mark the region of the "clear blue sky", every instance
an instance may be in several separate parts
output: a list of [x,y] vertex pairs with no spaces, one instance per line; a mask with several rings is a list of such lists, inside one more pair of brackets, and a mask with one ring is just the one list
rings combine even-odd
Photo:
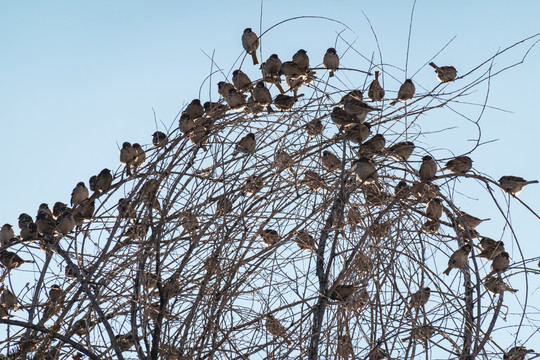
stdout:
[[[24,211],[34,216],[40,203],[68,202],[73,187],[106,167],[115,170],[119,165],[117,144],[127,141],[148,144],[155,129],[153,109],[160,129],[176,125],[175,116],[186,103],[199,96],[200,85],[209,73],[211,63],[205,55],[215,51],[215,60],[227,74],[242,51],[240,37],[244,28],[251,27],[260,35],[260,1],[207,2],[159,1],[5,1],[0,2],[0,118],[2,138],[0,154],[0,223],[16,224],[18,215]],[[454,65],[461,74],[508,45],[539,32],[538,18],[540,3],[536,1],[445,2],[437,1],[418,1],[414,16],[408,68],[409,76],[424,66],[414,78],[429,86],[436,85],[433,70],[424,64],[456,35],[455,40],[434,60],[440,65]],[[498,76],[491,82],[489,105],[502,108],[510,112],[487,109],[481,122],[484,141],[501,139],[480,148],[472,155],[475,169],[491,175],[496,179],[503,175],[517,175],[529,179],[540,179],[539,150],[540,123],[538,109],[540,47],[532,50],[525,63]],[[286,18],[303,15],[327,16],[347,24],[354,32],[346,32],[347,39],[356,39],[355,47],[369,58],[376,49],[371,32],[362,11],[369,17],[380,42],[384,62],[404,68],[412,1],[279,1],[264,2],[262,24],[263,30]],[[306,49],[313,65],[321,62],[326,48],[334,44],[336,35],[344,26],[320,20],[297,20],[271,31],[262,42],[263,60],[274,52],[287,60],[300,48]],[[440,119],[433,115],[422,120],[426,130],[458,126],[455,130],[425,140],[429,150],[449,148],[458,154],[467,151],[470,126],[456,115],[442,111]],[[491,217],[493,221],[481,225],[479,231],[495,238],[500,237],[504,227],[502,218],[488,196],[471,184],[462,190],[473,195],[475,199],[459,199],[463,210],[481,217]],[[512,220],[521,243],[528,254],[540,254],[539,240],[540,222],[512,200]],[[540,213],[540,185],[531,185],[519,196]],[[515,63],[524,53],[524,47],[495,62],[496,66]],[[474,98],[480,102],[485,96],[486,86],[479,86]],[[475,118],[479,116],[479,107],[469,107],[468,114]],[[203,102],[210,99],[206,85],[200,94]],[[343,57],[342,64],[348,67],[361,67]],[[399,83],[389,81],[388,90],[397,90]],[[215,85],[211,88],[213,101],[218,98]],[[248,74],[255,76],[257,70],[248,66]],[[529,285],[538,289],[538,280],[533,280]]]

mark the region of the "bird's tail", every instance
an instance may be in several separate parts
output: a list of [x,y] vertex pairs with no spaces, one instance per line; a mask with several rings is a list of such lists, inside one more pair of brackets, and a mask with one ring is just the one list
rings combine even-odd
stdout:
[[398,100],[396,99],[397,100],[393,100],[390,104],[390,106],[395,106],[393,105],[397,104]]
[[439,68],[435,63],[431,62],[428,64],[435,69],[438,69]]
[[333,70],[329,70],[329,77],[333,77],[334,75],[334,71]]
[[540,182],[537,180],[533,180],[531,181],[527,181],[526,180],[525,185],[536,183]]
[[449,267],[443,272],[445,275],[449,275],[452,268],[450,267]]
[[253,62],[253,65],[258,65],[259,63],[259,61],[257,57],[256,51],[253,51],[251,54]]

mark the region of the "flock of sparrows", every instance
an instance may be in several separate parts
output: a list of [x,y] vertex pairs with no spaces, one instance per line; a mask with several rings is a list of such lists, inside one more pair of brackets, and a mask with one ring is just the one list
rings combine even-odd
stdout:
[[[210,136],[215,128],[215,122],[232,111],[243,111],[247,114],[275,113],[273,106],[281,112],[291,111],[302,96],[297,90],[314,82],[316,74],[304,49],[300,49],[289,61],[282,62],[274,53],[261,66],[262,78],[254,82],[240,69],[233,71],[232,82],[218,82],[218,92],[224,101],[202,103],[199,99],[192,100],[179,117],[179,131],[196,146],[206,150]],[[113,175],[109,169],[103,169],[100,173],[91,177],[88,189],[84,182],[78,182],[71,194],[70,205],[57,201],[51,211],[46,203],[40,205],[35,220],[26,213],[20,214],[18,223],[20,234],[16,235],[11,224],[3,225],[0,232],[1,251],[0,261],[6,273],[34,260],[24,260],[16,253],[6,249],[19,242],[36,241],[45,252],[54,251],[55,245],[61,238],[68,236],[85,221],[92,220],[95,210],[95,200],[110,190],[113,184]],[[372,136],[371,125],[366,119],[369,113],[383,110],[365,103],[362,90],[353,90],[344,96],[328,115],[339,132],[335,139],[356,143],[359,157],[353,161],[350,170],[362,187],[378,184],[380,166],[387,158],[406,164],[416,148],[412,141],[397,142],[387,147],[385,135],[377,133]],[[402,179],[396,186],[394,195],[405,201],[411,197],[425,202],[425,222],[421,229],[426,233],[437,233],[445,207],[436,187],[437,173],[447,171],[456,176],[468,173],[472,168],[472,159],[464,154],[449,160],[441,170],[432,155],[424,155],[416,174],[417,180],[408,183]],[[455,223],[470,239],[480,238],[479,246],[467,241],[449,257],[447,269],[442,273],[449,275],[452,270],[467,267],[469,254],[477,247],[480,251],[476,256],[491,261],[491,271],[484,279],[485,288],[495,295],[517,291],[506,284],[500,276],[510,267],[510,258],[502,242],[480,236],[475,229],[480,223],[490,219],[480,219],[461,211],[455,215]],[[120,151],[120,161],[128,177],[135,175],[147,160],[146,153],[139,143],[124,142]],[[338,284],[326,296],[334,301],[349,303],[354,300],[356,309],[365,307],[369,300],[368,292],[354,285]],[[48,319],[61,312],[66,294],[58,284],[49,288],[49,297],[44,307],[44,318]],[[251,155],[257,151],[257,136],[250,132],[241,137],[234,146],[232,156]],[[247,54],[252,56],[253,65],[258,65],[259,37],[248,27],[242,35],[242,44]],[[412,294],[406,306],[406,315],[410,317],[412,309],[421,310],[428,302],[431,292],[430,287],[422,287]],[[0,318],[6,318],[19,307],[17,297],[2,284],[1,291]],[[524,186],[538,181],[527,181],[517,176],[503,176],[498,180],[502,190],[513,195],[519,194]],[[344,170],[345,165],[340,157],[325,149],[320,156],[320,164],[328,172]],[[151,204],[153,208],[159,210],[160,205],[156,198],[160,182],[150,180],[141,188],[140,199]],[[290,344],[285,328],[272,314],[267,314],[265,326],[269,334]],[[414,99],[416,89],[411,79],[405,79],[390,105]],[[373,102],[383,101],[386,94],[380,83],[381,71],[375,71],[375,76],[367,91],[367,98]],[[340,67],[340,60],[335,48],[328,48],[323,57],[323,65],[331,78]],[[315,171],[305,170],[302,181],[309,189],[316,191],[326,187],[324,177]],[[301,250],[316,251],[315,238],[305,230],[300,230],[293,239]],[[452,66],[438,66],[431,62],[439,81],[446,84],[457,79],[457,70]],[[434,326],[426,325],[411,330],[411,335],[403,340],[427,341],[435,332]],[[265,246],[275,246],[280,240],[280,234],[270,227],[258,231]],[[303,125],[309,139],[321,135],[324,129],[321,119],[314,119]],[[275,162],[279,168],[290,168],[294,163],[292,157],[283,149],[276,151]],[[243,189],[249,194],[257,193],[264,185],[261,178],[255,175],[247,179]],[[186,213],[182,220],[182,227],[190,234],[200,228],[196,215]],[[123,218],[133,218],[133,208],[128,199],[119,199],[118,214]],[[170,144],[166,133],[156,131],[152,136],[152,143],[158,151]],[[338,352],[348,357],[352,352],[351,339],[344,335],[338,339]],[[521,360],[530,351],[516,346],[504,355],[504,359]],[[352,204],[347,214],[349,223],[356,225],[360,223],[361,213]],[[232,203],[225,196],[218,201],[217,211],[224,214],[232,211]],[[130,334],[116,336],[124,352],[132,347]],[[371,350],[369,359],[381,359],[389,357],[379,345]],[[82,318],[73,329],[74,333],[83,337],[88,319]],[[373,235],[378,228],[382,238],[385,234],[384,224],[374,224]],[[273,98],[267,85],[275,86],[280,93]],[[70,268],[66,267],[66,278],[74,278]],[[281,83],[283,78],[291,95],[287,95]]]

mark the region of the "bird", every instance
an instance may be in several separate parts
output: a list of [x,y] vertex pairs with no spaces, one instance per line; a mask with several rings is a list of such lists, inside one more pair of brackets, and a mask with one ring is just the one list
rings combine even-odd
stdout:
[[379,79],[380,71],[375,71],[374,74],[375,78],[374,79],[371,83],[368,90],[368,98],[372,101],[380,101],[384,98],[385,92],[381,85],[380,86]]
[[257,57],[256,52],[259,46],[259,39],[257,35],[253,32],[251,28],[246,28],[243,33],[242,38],[242,44],[245,51],[252,56],[253,64],[254,65],[260,64]]
[[264,187],[264,183],[262,177],[262,175],[251,175],[244,181],[243,188],[244,191],[249,194],[254,194],[258,192]]
[[297,64],[300,69],[304,71],[308,70],[309,66],[309,58],[305,49],[300,49],[293,55],[292,60],[293,62]]
[[219,215],[223,215],[228,213],[232,211],[233,209],[233,204],[231,200],[227,197],[224,195],[220,196],[216,204],[216,214]]
[[534,350],[527,349],[522,346],[516,346],[511,349],[506,353],[503,356],[503,360],[524,360],[526,355],[529,353],[534,353]]
[[225,115],[225,114],[227,110],[227,105],[221,104],[218,102],[212,102],[208,101],[203,104],[203,107],[207,116],[211,119],[216,119],[220,118]]
[[427,202],[425,210],[425,214],[428,219],[434,220],[438,220],[441,218],[443,210],[442,200],[439,198],[433,198],[435,199],[431,199]]
[[411,295],[411,298],[408,304],[408,308],[406,314],[406,315],[410,314],[411,309],[419,309],[424,307],[427,303],[429,299],[431,293],[431,289],[428,287],[420,287],[419,290]]
[[166,134],[160,131],[157,131],[152,134],[152,143],[155,148],[160,149],[164,147],[168,144],[168,138]]
[[233,156],[239,153],[251,154],[254,153],[256,145],[256,141],[255,136],[253,133],[249,133],[241,139],[236,143],[236,146],[234,152],[233,151]]
[[411,330],[411,335],[407,337],[402,339],[402,341],[406,341],[413,340],[423,343],[423,342],[427,342],[428,339],[432,337],[435,331],[434,327],[430,325],[421,325],[423,326],[416,327],[412,329]]
[[359,288],[358,286],[346,284],[338,284],[340,285],[336,285],[333,291],[329,293],[328,297],[334,300],[342,301],[346,301],[352,298],[354,294]]
[[282,65],[282,61],[279,58],[277,54],[272,54],[261,66],[262,73],[263,75],[263,79],[266,83],[275,85],[278,89],[278,90],[282,95],[285,91],[281,85],[280,73],[280,69]]
[[37,230],[41,235],[53,235],[53,233],[56,228],[56,222],[52,216],[48,215],[48,213],[44,212],[40,212],[37,216],[35,224],[36,224]]
[[136,213],[130,200],[125,198],[120,198],[117,205],[118,213],[119,218],[124,219],[133,219],[136,217]]
[[414,142],[409,141],[401,142],[392,145],[388,150],[389,156],[396,161],[407,161],[412,154],[415,148]]
[[501,241],[496,241],[487,237],[481,237],[480,244],[483,250],[476,256],[483,258],[487,260],[493,260],[500,254],[505,251],[504,247],[504,243]]
[[353,355],[354,351],[351,339],[349,335],[338,335],[337,342],[336,352],[339,358],[347,359]]
[[91,326],[91,322],[86,319],[87,318],[82,318],[74,323],[72,328],[72,332],[80,337],[87,335],[88,328]]
[[413,98],[415,93],[415,87],[411,79],[406,79],[404,83],[400,86],[400,88],[398,92],[397,99],[391,102],[389,105],[394,106],[398,101],[405,102]]
[[180,117],[179,120],[179,130],[183,135],[188,136],[192,133],[196,126],[195,123],[194,119],[191,118],[187,113],[183,112]]
[[315,171],[309,170],[305,170],[304,175],[303,184],[307,186],[311,191],[317,191],[327,187],[326,186],[326,185],[323,178],[317,173]]
[[32,223],[33,221],[33,219],[29,214],[25,213],[21,213],[19,217],[18,218],[18,223],[19,229],[22,229],[26,227],[28,223]]
[[89,181],[90,185],[90,190],[94,191],[95,192],[102,193],[106,191],[111,187],[113,178],[110,170],[106,168],[105,167],[97,176],[93,176]]
[[274,112],[274,111],[271,106],[272,102],[272,98],[271,94],[269,90],[265,85],[263,81],[258,81],[253,90],[253,98],[255,102],[261,105],[266,106],[267,110],[269,113]]
[[57,233],[61,234],[63,236],[67,235],[72,232],[75,227],[76,223],[74,219],[74,217],[71,211],[66,211],[58,218],[56,228],[55,228]]
[[197,119],[203,116],[204,112],[204,109],[199,99],[193,99],[187,106],[183,113],[188,115],[191,119],[195,121]]
[[84,220],[88,220],[92,219],[95,209],[95,201],[90,201],[90,199],[85,199],[84,201],[80,203],[79,207],[76,208],[73,214],[76,223],[78,224],[84,221]]
[[538,183],[538,180],[527,181],[521,177],[513,176],[503,176],[499,179],[499,183],[501,187],[506,193],[514,195],[518,195],[522,190],[524,186],[529,184]]
[[247,104],[246,101],[246,96],[238,92],[235,88],[231,88],[228,92],[225,98],[226,101],[230,109],[235,110],[241,110],[245,108]]
[[351,168],[351,169],[356,175],[358,180],[363,184],[371,184],[376,182],[378,178],[377,170],[373,162],[367,157],[362,157],[355,161]]
[[343,96],[338,104],[340,105],[344,105],[347,100],[352,98],[360,101],[363,101],[363,92],[359,89],[355,89],[348,92],[348,93]]
[[266,314],[265,319],[265,326],[267,331],[273,336],[277,338],[283,338],[283,339],[288,345],[292,345],[289,339],[288,338],[285,327],[272,315],[270,314]]
[[14,238],[15,240],[15,234],[12,225],[6,223],[1,227],[0,234],[0,245],[3,246],[7,246]]
[[341,107],[334,107],[331,113],[330,112],[330,117],[332,121],[337,127],[341,129],[347,126],[351,126],[357,122],[355,118],[347,112]]
[[284,149],[280,148],[275,152],[274,159],[274,163],[277,168],[282,170],[285,169],[289,169],[294,163],[294,162],[290,154],[285,151]]
[[452,173],[455,174],[464,174],[468,172],[472,167],[472,162],[473,162],[471,158],[467,156],[458,156],[453,159],[448,161],[445,166],[445,167],[441,169],[441,171],[448,170]]
[[421,230],[425,233],[430,234],[434,234],[439,230],[440,226],[440,220],[437,220],[429,219],[422,225]]
[[135,343],[131,332],[121,335],[120,334],[115,336],[116,341],[121,351],[127,351],[132,347],[136,344]]
[[44,213],[48,215],[49,217],[53,218],[53,215],[51,210],[49,209],[48,204],[44,203],[43,203],[39,206],[37,214],[38,213]]
[[0,253],[0,262],[3,266],[9,270],[14,269],[19,267],[25,263],[33,263],[36,261],[32,260],[24,260],[21,258],[15,253],[5,250],[1,252]]
[[484,284],[487,290],[494,295],[500,295],[504,292],[506,291],[512,293],[514,293],[518,291],[517,289],[510,288],[501,278],[497,277],[489,276],[484,279]]
[[306,73],[298,64],[293,61],[286,61],[281,64],[281,65],[278,72],[278,76],[279,76],[283,75],[291,80],[297,80],[301,79],[302,80],[306,78]]
[[65,291],[61,289],[59,285],[55,284],[54,283],[49,290],[49,301],[57,303],[62,302],[65,296]]
[[146,159],[146,154],[139,143],[135,143],[131,146],[135,149],[136,153],[136,157],[132,164],[135,169],[140,167],[145,163]]
[[77,206],[83,201],[89,197],[89,193],[88,189],[85,185],[84,182],[78,182],[73,190],[71,194],[71,198],[70,203],[72,207],[76,207]]
[[278,94],[274,99],[274,104],[279,110],[284,111],[291,110],[298,99],[299,97],[303,96],[303,94],[296,96],[291,96],[283,94]]
[[9,315],[8,310],[2,305],[0,305],[0,319],[3,319],[11,317],[11,315]]
[[438,67],[435,63],[431,62],[428,64],[435,69],[436,75],[438,80],[442,83],[451,82],[455,80],[457,76],[457,70],[452,66],[446,66]]
[[304,125],[304,126],[306,130],[306,134],[311,138],[321,135],[324,129],[320,118],[315,118]]
[[230,90],[235,88],[233,84],[222,81],[221,81],[217,83],[218,89],[218,93],[221,97],[226,98]]
[[459,249],[454,252],[450,257],[448,263],[448,267],[443,273],[448,276],[453,268],[458,269],[462,268],[467,265],[468,261],[468,254],[472,251],[472,247],[470,244],[466,244]]
[[26,224],[26,227],[21,229],[20,234],[21,238],[24,240],[36,240],[38,237],[37,225],[33,222],[31,222]]
[[17,297],[6,287],[2,284],[1,290],[0,301],[0,305],[2,305],[5,309],[9,311],[10,310],[17,311],[19,308]]
[[491,276],[495,274],[500,274],[506,271],[509,267],[510,258],[508,253],[505,251],[503,251],[494,258],[492,263],[491,266],[491,270],[492,270],[487,276],[487,277]]
[[431,156],[427,155],[422,158],[422,163],[419,170],[419,176],[421,181],[426,182],[424,181],[429,181],[435,177],[437,170],[437,166],[435,162]]
[[237,91],[243,93],[247,92],[251,92],[252,88],[252,82],[250,79],[242,70],[239,69],[232,72],[232,82]]
[[339,158],[334,154],[327,150],[325,150],[322,155],[321,158],[321,163],[324,168],[329,171],[333,171],[337,170],[341,168],[342,164]]
[[367,104],[361,100],[354,98],[350,98],[345,101],[343,106],[344,110],[350,115],[354,117],[358,122],[362,122],[366,119],[368,112],[373,111],[378,111],[382,109],[372,107]]
[[54,218],[56,219],[63,213],[67,210],[69,211],[72,210],[68,208],[66,204],[59,201],[53,205],[52,213]]
[[277,231],[273,229],[261,229],[260,232],[261,240],[264,245],[269,246],[275,245],[279,240],[279,235]]
[[371,349],[368,355],[368,360],[377,360],[390,359],[390,356],[387,351],[386,351],[381,347],[382,343],[383,342],[379,340],[376,346]]
[[386,138],[381,134],[377,134],[372,137],[364,142],[359,146],[359,154],[364,155],[371,155],[380,153],[384,148],[386,144]]
[[125,168],[127,175],[130,176],[131,174],[131,170],[132,164],[135,160],[137,156],[136,151],[132,146],[130,142],[123,142],[122,147],[120,151],[120,162]]
[[297,234],[294,240],[300,250],[313,252],[316,251],[315,242],[315,240],[313,236],[311,236],[307,230],[300,230]]
[[404,196],[402,197],[407,198],[411,195],[409,195],[411,189],[410,188],[410,187],[405,180],[400,180],[396,185],[394,189],[394,195],[399,196]]
[[490,218],[482,219],[478,218],[467,213],[463,211],[459,211],[459,215],[456,220],[457,220],[458,226],[459,226],[464,229],[466,226],[466,228],[471,230],[476,228],[482,222],[490,220]]
[[334,72],[339,68],[339,57],[336,52],[335,48],[328,48],[323,58],[323,65],[329,72],[329,76],[332,77],[334,76]]
[[368,123],[356,123],[351,126],[344,128],[343,137],[347,140],[357,144],[361,144],[368,138],[371,133],[371,125]]

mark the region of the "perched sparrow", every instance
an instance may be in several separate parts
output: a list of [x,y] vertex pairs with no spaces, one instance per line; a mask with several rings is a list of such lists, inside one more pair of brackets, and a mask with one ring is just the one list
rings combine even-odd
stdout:
[[294,96],[290,96],[282,94],[280,94],[276,96],[274,100],[274,104],[279,110],[284,111],[291,110],[298,99],[300,97],[304,95]]
[[415,87],[411,79],[407,79],[401,86],[398,92],[397,99],[391,102],[390,106],[394,106],[398,101],[405,102],[413,98],[415,93]]
[[53,207],[52,213],[54,218],[57,219],[61,214],[67,210],[71,210],[72,209],[68,209],[67,204],[60,202],[56,202]]
[[456,174],[464,174],[468,172],[472,167],[472,161],[470,157],[466,156],[459,156],[447,162],[445,168],[441,169],[441,171],[448,169],[451,173]]
[[36,221],[37,231],[42,235],[53,235],[53,233],[56,227],[56,223],[52,216],[50,216],[45,212],[40,212],[37,216]]
[[28,223],[32,223],[33,221],[33,219],[29,214],[25,213],[21,213],[18,219],[18,223],[19,229],[22,229],[26,227]]
[[194,119],[191,118],[186,112],[182,113],[179,119],[179,131],[184,135],[188,136],[192,133],[196,126],[195,123]]
[[329,76],[332,77],[334,76],[334,71],[336,71],[339,67],[339,58],[334,48],[328,48],[323,58],[323,65],[329,72]]
[[0,244],[1,246],[5,246],[9,244],[9,242],[13,239],[15,239],[15,234],[11,224],[5,224],[1,227],[0,234]]
[[422,225],[421,230],[423,232],[429,234],[436,234],[440,227],[440,221],[438,220],[429,219]]
[[360,101],[363,101],[363,94],[361,90],[357,89],[356,89],[347,93],[347,94],[343,96],[338,104],[340,105],[344,105],[347,100],[352,98]]
[[289,154],[283,149],[278,149],[275,154],[274,157],[274,162],[275,166],[279,169],[289,169],[294,163],[294,162],[290,154]]
[[358,207],[358,205],[352,205],[351,203],[351,206],[348,211],[347,216],[347,222],[354,230],[358,224],[360,224],[363,219],[362,215]]
[[315,239],[305,230],[300,230],[297,234],[297,235],[294,239],[300,250],[315,252],[316,250],[315,243]]
[[491,270],[492,270],[487,276],[487,277],[491,276],[495,274],[500,274],[504,272],[509,268],[510,258],[508,253],[506,252],[502,252],[494,258],[491,266]]
[[283,338],[285,342],[289,345],[291,345],[291,343],[287,336],[285,328],[273,315],[267,313],[266,318],[266,323],[265,321],[266,330],[273,336],[277,338]]
[[129,142],[124,142],[120,151],[120,163],[125,167],[127,175],[130,176],[131,174],[131,170],[132,164],[135,160],[137,156],[136,151]]
[[188,136],[193,145],[200,146],[202,147],[204,151],[207,151],[206,143],[208,142],[208,133],[207,129],[203,126],[199,124],[193,129],[193,130],[189,136]]
[[239,93],[235,88],[231,88],[233,89],[230,89],[225,98],[226,101],[231,110],[240,110],[245,108],[247,104],[246,101],[245,95]]
[[341,107],[334,107],[332,112],[330,114],[331,119],[334,124],[339,128],[341,129],[347,126],[350,126],[357,123],[356,119],[355,119]]
[[357,144],[361,144],[363,142],[368,138],[371,133],[371,125],[368,123],[356,123],[351,126],[344,128],[344,138],[347,140]]
[[309,137],[312,138],[316,136],[321,135],[323,131],[323,127],[321,119],[313,119],[305,125],[306,132]]
[[338,338],[336,351],[339,358],[347,359],[352,356],[354,351],[351,339],[349,335],[338,335]]
[[326,149],[321,157],[321,163],[324,168],[329,171],[334,171],[340,169],[342,165],[341,162],[337,156],[327,150]]
[[377,345],[373,348],[370,351],[368,355],[368,360],[377,360],[390,359],[390,355],[381,347],[381,341],[379,341]]
[[207,116],[212,119],[216,119],[220,118],[225,115],[225,114],[227,110],[227,106],[223,104],[221,104],[217,102],[212,102],[208,101],[203,104],[203,107]]
[[58,218],[56,228],[56,232],[64,236],[67,235],[72,232],[75,227],[76,223],[74,219],[74,217],[71,211],[66,211]]
[[476,256],[483,258],[487,260],[493,260],[500,254],[505,251],[504,247],[504,243],[501,241],[496,241],[487,237],[483,237],[480,241],[480,244],[483,250]]
[[326,187],[326,185],[323,178],[317,173],[311,170],[305,170],[304,175],[303,184],[307,186],[309,189],[313,191],[317,191]]
[[353,98],[348,98],[345,102],[343,106],[344,110],[350,115],[356,118],[357,122],[362,122],[366,119],[368,112],[373,111],[378,111],[382,109],[372,107],[367,104],[361,100]]
[[373,162],[369,158],[363,157],[354,162],[351,169],[356,175],[359,181],[363,184],[371,184],[376,182],[378,178],[377,170]]
[[409,194],[411,189],[410,188],[410,187],[405,180],[400,180],[396,186],[394,190],[394,195],[398,196],[403,195],[406,200],[410,195]]
[[276,244],[279,240],[279,235],[276,230],[270,229],[262,229],[260,232],[261,240],[262,238],[262,243],[267,246],[271,246]]
[[133,148],[136,152],[136,157],[134,161],[133,162],[133,166],[134,168],[138,168],[144,164],[146,160],[146,154],[139,143],[134,143],[132,146]]
[[527,181],[520,177],[512,176],[504,176],[499,179],[499,183],[502,189],[506,192],[510,194],[517,195],[521,192],[524,186],[529,184],[538,183],[538,180]]
[[264,81],[271,84],[275,84],[280,82],[280,76],[279,72],[282,65],[282,61],[279,58],[277,54],[272,54],[261,66]]
[[72,207],[76,207],[78,205],[83,201],[89,197],[89,193],[88,189],[85,185],[84,182],[79,182],[73,190],[71,194],[71,200],[70,202]]
[[292,80],[302,79],[306,77],[306,75],[305,70],[304,70],[296,63],[292,61],[287,61],[282,63],[279,69],[278,74],[279,76],[283,75],[291,79]]
[[139,198],[141,202],[150,207],[156,210],[160,211],[161,209],[157,196],[159,189],[160,185],[160,181],[157,179],[148,179],[143,185],[140,190],[139,194]]
[[435,331],[434,327],[430,325],[425,325],[411,329],[411,335],[408,337],[402,339],[403,342],[411,340],[415,340],[415,341],[423,343],[423,342],[427,342],[428,339],[432,337]]
[[84,221],[84,220],[88,220],[92,219],[95,209],[95,201],[91,201],[88,199],[86,199],[80,203],[78,207],[74,210],[73,216],[75,220],[76,223],[78,224]]
[[233,205],[232,201],[228,198],[226,196],[222,195],[223,196],[220,196],[216,204],[216,214],[219,215],[223,215],[229,213],[233,210]]
[[3,266],[4,267],[9,270],[17,268],[23,264],[26,263],[33,263],[36,261],[30,260],[24,260],[21,258],[15,253],[6,250],[1,252],[0,253],[0,262]]
[[487,290],[494,295],[500,295],[504,292],[507,291],[511,293],[514,293],[518,291],[517,289],[513,289],[508,286],[501,278],[497,277],[489,276],[491,277],[486,277],[484,280],[484,284]]
[[412,294],[411,297],[410,301],[408,305],[409,309],[407,310],[407,314],[409,314],[411,309],[416,308],[414,309],[419,309],[424,307],[427,303],[430,296],[431,291],[429,287],[421,287],[418,291]]
[[39,206],[37,214],[41,213],[45,213],[46,214],[50,217],[53,218],[53,216],[52,211],[51,211],[46,203],[43,203]]
[[257,115],[263,113],[265,109],[262,105],[256,102],[253,96],[250,96],[247,101],[246,106],[244,110],[246,114],[252,114]]
[[0,299],[0,305],[2,305],[5,309],[9,311],[10,310],[17,311],[19,308],[17,297],[6,287],[3,284],[2,287]]
[[251,92],[252,86],[252,82],[248,76],[242,71],[240,69],[233,71],[233,73],[232,82],[238,92],[244,93],[245,92]]
[[199,99],[193,99],[190,104],[188,104],[186,108],[183,112],[184,113],[188,115],[191,119],[195,120],[204,115],[204,110]]
[[49,290],[49,301],[57,303],[62,302],[65,296],[65,292],[61,289],[59,285],[55,284],[54,286],[53,284]]
[[275,111],[271,108],[272,98],[270,92],[266,87],[263,81],[259,81],[256,85],[253,91],[253,97],[256,103],[267,107],[267,111],[269,112],[273,112]]
[[253,133],[248,133],[248,134],[237,142],[235,149],[233,153],[233,156],[239,153],[251,154],[255,152],[256,143],[255,136]]
[[[11,315],[9,315],[8,310],[2,305],[0,305],[0,319],[3,319],[11,317]],[[7,357],[6,358],[7,360]]]
[[441,83],[450,82],[454,81],[457,75],[457,72],[454,66],[445,66],[439,67],[432,62],[428,64],[435,69],[436,74],[437,78]]
[[185,212],[182,217],[180,221],[181,225],[186,232],[192,233],[199,229],[200,226],[198,217],[194,214],[187,212]]
[[286,76],[285,78],[285,82],[290,91],[292,91],[294,96],[296,97],[298,93],[298,90],[304,85],[305,81],[304,77],[297,78],[289,77],[291,76]]
[[246,28],[243,33],[242,38],[242,43],[243,47],[246,51],[246,52],[252,56],[253,64],[254,65],[260,64],[257,57],[256,52],[259,46],[259,39],[257,35],[253,32],[251,28]]
[[508,351],[509,352],[503,355],[503,360],[524,360],[526,355],[529,353],[534,353],[534,350],[525,349],[525,348],[521,346],[516,346],[518,347],[514,347]]
[[359,288],[358,286],[352,285],[337,285],[333,291],[328,295],[330,299],[341,301],[346,301],[352,298],[354,294]]
[[118,202],[117,209],[118,207],[118,216],[122,219],[133,219],[136,217],[136,213],[130,200],[125,198],[121,198]]
[[164,147],[168,144],[168,138],[166,134],[160,131],[157,131],[152,134],[152,143],[155,148],[160,149]]
[[302,49],[300,49],[293,55],[292,60],[295,64],[296,63],[301,70],[306,71],[309,67],[309,58],[307,55],[306,50]]
[[404,142],[400,142],[393,145],[389,148],[388,149],[389,156],[396,161],[407,161],[408,159],[411,155],[415,148],[414,142],[406,141]]
[[456,220],[458,224],[461,228],[464,228],[464,224],[467,229],[471,230],[476,228],[482,222],[490,220],[490,218],[482,219],[476,217],[466,213],[460,210],[459,215],[460,215]]
[[379,153],[384,149],[386,142],[385,137],[381,134],[377,134],[372,137],[366,141],[361,144],[359,148],[359,154],[364,155],[371,155]]
[[439,198],[436,198],[429,200],[426,205],[425,212],[426,217],[429,219],[434,220],[438,220],[441,218],[443,210],[442,200]]
[[427,155],[422,158],[422,163],[419,170],[419,174],[420,180],[424,182],[432,179],[435,177],[437,170],[437,166],[435,162],[431,156]]
[[37,224],[31,222],[27,224],[25,228],[21,229],[20,234],[21,238],[24,240],[34,240],[38,238]]
[[231,89],[235,89],[234,85],[226,82],[221,81],[217,83],[218,89],[218,93],[221,97],[226,98],[228,94]]
[[243,188],[246,193],[250,194],[254,194],[258,192],[263,188],[264,184],[262,179],[262,175],[251,175],[245,180]]
[[79,320],[74,323],[72,329],[73,333],[81,337],[85,336],[88,332],[88,328],[91,326],[91,322],[89,321],[85,318]]
[[466,244],[452,254],[448,262],[448,268],[444,272],[445,275],[449,275],[452,269],[458,269],[462,268],[467,265],[468,261],[468,256],[472,249],[472,247],[470,244]]
[[374,75],[375,73],[375,78],[370,85],[368,92],[368,98],[372,101],[380,101],[384,98],[385,92],[383,88],[381,86],[379,82],[379,78],[380,72],[375,70]]
[[110,170],[105,168],[96,176],[94,176],[90,179],[89,184],[90,182],[90,190],[97,192],[102,193],[108,190],[110,187],[112,183],[113,178]]

